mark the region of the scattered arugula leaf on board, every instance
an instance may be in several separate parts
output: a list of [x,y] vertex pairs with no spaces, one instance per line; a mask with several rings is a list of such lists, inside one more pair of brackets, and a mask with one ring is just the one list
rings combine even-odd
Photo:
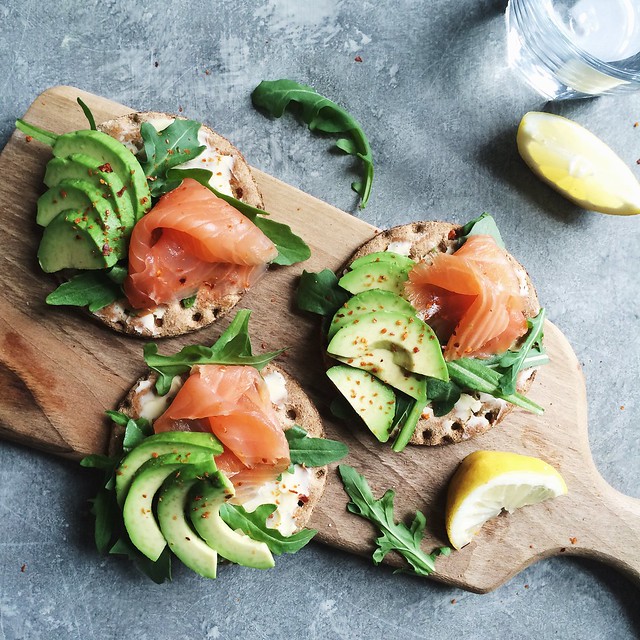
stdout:
[[315,273],[306,271],[302,273],[296,294],[296,304],[302,310],[323,316],[332,316],[348,299],[351,295],[339,286],[337,277],[334,272],[328,269]]
[[222,504],[220,508],[220,514],[223,520],[234,530],[240,529],[254,540],[266,543],[273,554],[280,555],[284,553],[294,553],[303,547],[316,535],[317,531],[310,529],[304,529],[290,536],[283,536],[277,529],[273,529],[267,524],[268,518],[277,508],[275,504],[265,504],[260,506],[252,512],[248,512],[242,506],[232,505],[227,502]]
[[374,174],[372,152],[367,138],[360,124],[344,109],[309,86],[286,79],[271,81],[262,81],[254,90],[251,95],[254,106],[265,110],[273,117],[280,118],[291,103],[296,103],[301,109],[301,117],[311,131],[318,131],[331,134],[344,134],[348,137],[340,137],[336,142],[336,146],[345,153],[359,158],[363,163],[364,170],[361,181],[352,183],[352,189],[361,197],[361,207],[365,208],[370,196]]
[[463,242],[473,235],[490,235],[502,249],[506,247],[494,219],[490,214],[485,212],[476,218],[468,222],[460,229],[459,238]]
[[108,552],[113,555],[123,555],[132,560],[138,569],[152,580],[155,584],[161,584],[166,581],[171,581],[172,577],[171,572],[171,554],[167,546],[156,562],[152,561],[139,552],[130,542],[125,533],[118,539]]
[[251,352],[251,348],[247,326],[250,314],[250,310],[240,310],[233,321],[215,344],[211,347],[196,345],[187,346],[177,353],[170,356],[165,356],[158,354],[158,346],[154,343],[145,344],[143,352],[145,361],[149,368],[157,374],[156,389],[159,395],[165,395],[169,390],[174,377],[189,372],[192,366],[202,364],[250,365],[260,370],[285,350],[283,349],[254,356]]
[[95,119],[90,109],[83,100],[79,97],[77,97],[77,102],[80,106],[84,113],[84,114],[88,121],[91,130],[97,130]]
[[192,178],[210,190],[218,197],[224,200],[259,227],[264,234],[275,244],[279,254],[271,263],[286,266],[307,260],[311,254],[310,248],[300,237],[293,233],[289,226],[265,217],[271,214],[217,190],[208,183],[212,175],[210,170],[193,168],[189,169],[173,168],[166,175],[173,189],[185,178]]
[[140,133],[143,140],[145,158],[140,162],[148,181],[152,197],[156,198],[180,185],[178,181],[168,179],[167,173],[170,169],[191,159],[196,157],[206,149],[206,145],[199,145],[198,134],[201,124],[195,121],[183,119],[175,119],[172,123],[161,131],[157,131],[151,123],[145,121],[140,128]]
[[436,378],[427,377],[427,398],[431,405],[435,417],[440,417],[449,413],[459,399],[461,394],[461,389],[452,381],[445,382]]
[[387,490],[380,499],[375,499],[365,478],[349,465],[339,465],[338,469],[346,492],[351,499],[347,506],[347,510],[368,520],[376,526],[381,534],[376,540],[377,547],[373,554],[373,562],[378,566],[389,552],[395,551],[404,557],[410,565],[412,573],[421,576],[427,576],[435,573],[435,561],[438,555],[448,556],[451,551],[449,547],[441,547],[429,555],[420,548],[426,525],[426,518],[422,512],[417,511],[411,526],[395,522],[394,509],[394,490]]
[[295,425],[284,432],[289,445],[291,464],[302,464],[308,467],[316,467],[323,466],[338,461],[348,454],[348,447],[343,443],[338,441],[322,438],[315,438],[309,437],[307,431],[298,425]]
[[74,276],[68,281],[63,283],[46,297],[46,303],[50,305],[57,305],[87,307],[90,312],[95,312],[123,297],[121,286],[112,280],[104,269],[96,271],[86,271]]

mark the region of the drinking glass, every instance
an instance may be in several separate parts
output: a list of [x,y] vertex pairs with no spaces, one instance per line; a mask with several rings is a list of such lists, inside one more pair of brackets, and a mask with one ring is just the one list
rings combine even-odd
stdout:
[[535,90],[548,99],[582,98],[605,94],[637,90],[640,86],[640,0],[509,0],[506,16],[509,65],[518,71]]

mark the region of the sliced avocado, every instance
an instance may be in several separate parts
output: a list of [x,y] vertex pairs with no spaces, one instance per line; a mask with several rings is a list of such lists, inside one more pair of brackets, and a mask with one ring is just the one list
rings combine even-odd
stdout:
[[158,521],[162,535],[168,544],[170,549],[185,565],[204,577],[211,578],[216,578],[217,566],[217,552],[206,544],[189,525],[185,516],[185,512],[189,504],[188,496],[191,489],[197,481],[206,476],[209,472],[206,467],[199,468],[190,464],[186,470],[176,472],[167,479],[159,496],[157,509]]
[[369,429],[380,442],[388,442],[395,413],[396,400],[395,395],[390,388],[368,373],[364,371],[345,366],[334,366],[327,371],[327,375],[363,420]]
[[89,215],[82,212],[70,210],[60,212],[45,229],[38,251],[38,259],[43,270],[48,273],[70,268],[89,270],[111,267],[117,262],[118,258],[110,249],[108,238],[102,228],[100,219],[92,210]]
[[349,299],[336,313],[333,318],[328,333],[328,339],[330,340],[338,330],[353,322],[362,315],[376,311],[394,311],[402,313],[409,316],[417,313],[413,306],[403,298],[389,291],[377,290],[369,290],[358,294]]
[[396,312],[373,312],[362,316],[355,322],[348,325],[337,332],[329,344],[328,349],[329,354],[350,358],[360,357],[376,349],[387,349],[392,353],[394,362],[408,371],[448,381],[448,373],[439,342],[431,328],[415,316],[409,316]]
[[215,456],[223,453],[223,448],[219,441],[210,433],[192,432],[165,432],[147,437],[124,458],[116,470],[116,493],[118,504],[123,505],[135,474],[148,460],[155,459],[164,454],[177,454],[184,457],[205,451],[210,455]]
[[349,272],[339,280],[339,285],[351,293],[356,294],[370,290],[378,289],[390,291],[401,296],[404,288],[404,282],[408,279],[409,268],[403,268],[389,261],[384,262],[373,262],[365,264]]
[[61,135],[57,138],[53,146],[53,153],[55,157],[66,158],[74,154],[80,154],[87,155],[99,161],[101,165],[108,163],[111,167],[120,177],[130,196],[136,220],[140,219],[151,206],[151,197],[145,174],[140,164],[134,155],[122,144],[108,135],[99,131],[91,130],[80,130]]
[[376,252],[362,256],[351,263],[349,268],[352,270],[364,265],[376,262],[390,262],[404,269],[410,269],[415,265],[415,261],[408,257],[394,252],[386,251],[379,252]]
[[124,226],[132,228],[136,221],[131,198],[121,177],[108,163],[101,164],[99,160],[84,154],[71,154],[68,158],[53,158],[48,162],[44,179],[45,184],[49,187],[54,187],[67,180],[72,179],[84,180],[94,185],[101,193],[103,198],[109,202],[112,210]]
[[170,474],[176,471],[190,467],[191,460],[195,464],[209,464],[211,469],[215,469],[215,464],[212,457],[206,452],[189,456],[178,454],[167,454],[149,460],[140,468],[133,481],[123,506],[123,518],[126,529],[131,541],[138,550],[151,560],[155,562],[167,545],[154,516],[152,507],[155,494]]
[[356,358],[346,358],[335,355],[336,359],[355,368],[366,371],[396,389],[415,399],[419,398],[425,386],[425,381],[424,377],[411,373],[394,362],[392,352],[386,349],[374,349]]
[[[67,179],[60,182],[57,186],[50,189],[38,199],[37,224],[46,227],[57,215],[60,211],[73,208],[87,214],[94,210],[99,217],[100,225],[106,228],[113,237],[122,237],[121,224],[120,220],[114,212],[113,206],[108,199],[105,199],[103,191],[87,180],[73,179]],[[76,207],[68,204],[71,198],[71,202],[80,200],[83,195],[86,199],[81,207]]]
[[234,487],[224,474],[219,471],[200,482],[193,487],[189,513],[194,527],[207,544],[221,556],[234,563],[249,567],[260,569],[267,569],[273,567],[275,563],[269,547],[265,543],[257,541],[242,533],[232,530],[220,517],[219,510],[221,505],[235,495]]

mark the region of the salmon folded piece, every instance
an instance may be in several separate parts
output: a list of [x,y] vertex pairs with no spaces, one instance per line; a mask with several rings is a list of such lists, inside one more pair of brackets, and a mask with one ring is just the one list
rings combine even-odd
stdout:
[[489,235],[476,235],[468,238],[461,248],[452,254],[436,254],[430,263],[420,262],[410,271],[405,290],[408,300],[423,314],[442,342],[446,342],[444,356],[449,361],[464,357],[487,357],[507,351],[527,330],[527,322],[524,312],[526,300],[520,290],[520,283],[515,269],[506,252]]
[[227,473],[236,487],[246,484],[261,484],[274,479],[290,465],[289,446],[279,419],[273,406],[266,383],[255,368],[247,366],[203,365],[194,367],[191,373],[164,414],[154,422],[155,432],[183,430],[191,425],[191,430],[210,430],[223,444],[225,451],[215,459],[219,468]]
[[278,250],[268,237],[248,218],[193,179],[187,178],[178,188],[162,196],[156,205],[134,227],[130,241],[128,275],[124,283],[124,290],[131,305],[136,309],[145,309],[190,297],[204,284],[209,285],[220,298],[230,293],[242,292],[250,287],[265,271],[268,263],[277,256]]

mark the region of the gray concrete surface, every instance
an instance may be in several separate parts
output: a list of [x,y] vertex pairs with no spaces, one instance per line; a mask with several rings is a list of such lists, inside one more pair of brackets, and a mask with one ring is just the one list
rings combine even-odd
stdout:
[[[632,167],[640,156],[640,94],[547,106],[505,67],[504,0],[398,0],[393,3],[338,0],[238,0],[234,2],[127,2],[120,0],[0,1],[0,144],[9,138],[15,117],[21,115],[39,92],[54,84],[71,84],[142,109],[178,111],[207,122],[232,139],[256,166],[343,209],[354,211],[349,159],[327,153],[330,141],[312,136],[290,117],[273,122],[252,110],[249,94],[261,79],[287,77],[308,83],[347,107],[362,122],[375,152],[376,179],[370,206],[355,214],[381,227],[430,217],[463,221],[485,210],[493,212],[512,251],[527,265],[550,317],[568,335],[585,369],[590,407],[590,436],[595,461],[607,481],[623,492],[640,497],[639,393],[640,349],[639,218],[619,219],[578,210],[537,181],[518,159],[514,130],[527,110],[547,108],[575,118],[608,141]],[[156,587],[116,558],[101,559],[93,550],[86,500],[92,489],[84,472],[72,464],[4,442],[0,444],[0,639],[35,638],[103,639],[254,638],[484,638],[632,638],[640,635],[639,588],[605,566],[566,558],[539,562],[490,595],[478,596],[400,575],[314,543],[294,557],[280,558],[274,570],[262,573],[226,566],[215,584],[177,568],[174,583]]]

